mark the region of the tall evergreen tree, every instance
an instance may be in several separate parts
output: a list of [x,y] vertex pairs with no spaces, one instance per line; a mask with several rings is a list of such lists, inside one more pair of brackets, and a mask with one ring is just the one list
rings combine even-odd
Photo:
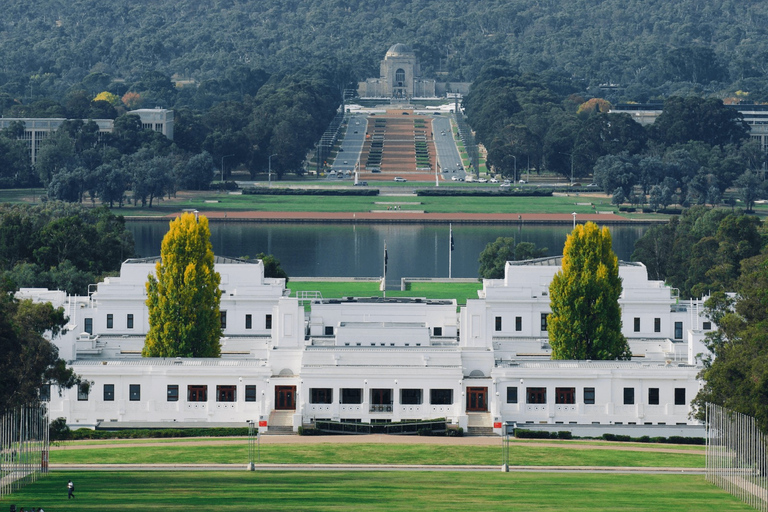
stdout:
[[150,275],[147,282],[149,321],[150,325],[142,355],[146,357],[220,357],[220,340],[221,334],[219,274],[214,271],[214,257],[207,218],[190,213],[185,213],[170,223],[170,228],[163,240],[161,250],[161,261],[156,264],[157,277]]
[[595,359],[599,360],[620,359],[629,359],[631,355],[627,341],[621,331],[621,312],[618,300],[622,290],[621,280],[618,274],[618,259],[611,247],[611,236],[607,226],[601,229],[595,224],[590,222],[576,227],[566,240],[562,262],[562,269],[554,277],[550,287],[551,306],[552,312],[548,318],[548,329],[553,359],[571,359],[576,360]]

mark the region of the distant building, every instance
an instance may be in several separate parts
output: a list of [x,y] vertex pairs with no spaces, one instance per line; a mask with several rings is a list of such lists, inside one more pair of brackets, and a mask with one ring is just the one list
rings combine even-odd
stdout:
[[[763,150],[768,154],[768,105],[764,105],[737,104],[735,105],[724,105],[728,108],[736,110],[742,114],[745,122],[750,126],[750,138],[760,143]],[[650,104],[618,104],[611,109],[609,113],[624,113],[628,114],[637,122],[644,126],[653,124],[663,110],[663,103],[652,103]]]
[[643,264],[621,262],[623,331],[631,346],[631,361],[551,361],[547,329],[549,282],[560,268],[561,257],[506,263],[505,279],[485,280],[481,292],[457,312],[457,301],[416,298],[367,298],[311,299],[311,311],[285,288],[285,279],[265,278],[262,262],[216,257],[215,268],[221,274],[221,358],[147,358],[140,355],[149,328],[145,284],[159,258],[131,259],[123,263],[119,277],[107,277],[86,297],[67,296],[64,292],[22,288],[18,295],[64,307],[69,321],[65,333],[54,340],[60,355],[92,386],[58,392],[43,390],[52,417],[64,417],[71,426],[104,428],[156,424],[239,424],[258,419],[262,429],[298,427],[320,421],[380,423],[441,418],[466,429],[500,433],[505,422],[567,430],[588,427],[603,433],[625,428],[644,429],[640,435],[677,435],[692,430],[701,435],[701,423],[690,417],[691,403],[700,387],[704,335],[715,326],[704,316],[701,301],[680,301],[662,281],[649,281]]
[[[68,119],[62,118],[0,118],[0,129],[8,128],[13,122],[24,122],[25,131],[21,139],[26,142],[30,152],[31,164],[36,164],[36,158],[43,141],[58,129]],[[155,109],[138,109],[127,113],[139,115],[144,128],[159,132],[173,141],[174,120],[174,114],[173,110],[157,108]],[[94,122],[98,125],[100,133],[112,133],[114,126],[114,119],[95,119]],[[86,122],[90,120],[82,120]]]
[[398,43],[393,45],[387,52],[380,65],[380,76],[376,78],[370,78],[358,84],[358,95],[362,98],[383,98],[398,101],[408,101],[415,98],[427,98],[444,97],[449,93],[458,93],[465,94],[469,89],[469,83],[439,83],[434,80],[422,77],[419,62],[413,50],[405,44]]

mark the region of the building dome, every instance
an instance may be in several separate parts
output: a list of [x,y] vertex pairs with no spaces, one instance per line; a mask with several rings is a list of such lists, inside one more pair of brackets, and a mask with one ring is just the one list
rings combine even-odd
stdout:
[[397,43],[392,46],[386,53],[386,57],[391,57],[402,56],[406,55],[410,56],[414,53],[409,46],[401,43]]

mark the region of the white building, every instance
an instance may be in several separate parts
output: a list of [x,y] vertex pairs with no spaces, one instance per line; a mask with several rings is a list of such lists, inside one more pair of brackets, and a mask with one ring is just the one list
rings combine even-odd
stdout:
[[[37,155],[44,140],[57,131],[68,119],[62,118],[0,118],[0,129],[9,128],[13,122],[20,122],[24,124],[24,132],[20,139],[25,141],[30,152],[31,164],[35,164]],[[156,108],[154,109],[139,109],[128,112],[140,117],[143,128],[160,132],[173,141],[173,126],[174,114],[172,110]],[[97,124],[100,133],[111,133],[114,128],[114,119],[96,119],[92,120]],[[90,120],[82,120],[87,123]]]
[[624,287],[621,301],[624,330],[634,355],[631,361],[551,361],[546,329],[549,283],[560,265],[560,257],[507,263],[505,279],[485,281],[479,297],[458,310],[455,300],[359,298],[312,299],[309,312],[285,287],[284,279],[265,279],[263,263],[216,257],[216,269],[221,275],[222,357],[214,359],[144,358],[140,355],[148,325],[145,282],[158,258],[126,260],[118,277],[107,278],[86,297],[68,297],[62,292],[23,288],[18,295],[65,306],[69,318],[68,333],[56,339],[62,357],[93,386],[56,393],[49,390],[51,417],[65,417],[71,426],[104,427],[153,422],[198,422],[238,424],[257,419],[262,427],[294,429],[317,420],[374,423],[441,418],[471,430],[500,432],[504,421],[563,429],[598,424],[607,431],[615,425],[695,425],[689,403],[698,391],[703,334],[713,326],[699,314],[699,301],[679,301],[664,283],[648,280],[645,267],[638,263],[620,263]]

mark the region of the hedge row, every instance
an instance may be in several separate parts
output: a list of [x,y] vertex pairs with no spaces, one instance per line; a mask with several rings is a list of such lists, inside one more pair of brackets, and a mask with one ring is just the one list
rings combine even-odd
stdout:
[[[606,433],[601,436],[602,439],[607,441],[628,442],[651,443],[675,444],[701,445],[705,444],[705,438],[684,437],[680,436],[658,437],[643,436],[635,438],[628,435],[622,435]],[[519,438],[542,439],[573,439],[571,431],[561,431],[555,432],[521,429],[519,428],[515,430],[515,437]]]
[[553,432],[533,430],[521,429],[515,429],[515,437],[519,438],[540,439],[572,439],[572,433],[569,431],[563,431]]
[[248,427],[232,427],[230,428],[199,428],[179,429],[175,428],[163,429],[131,429],[111,431],[82,428],[74,430],[57,431],[55,438],[52,431],[51,441],[68,440],[101,439],[127,439],[150,438],[175,438],[198,437],[223,437],[248,436]]
[[436,188],[434,189],[425,189],[416,191],[417,196],[475,196],[479,197],[498,196],[529,197],[548,197],[552,196],[552,191],[539,189],[531,190],[513,190],[493,189],[489,190],[461,188]]
[[276,188],[256,187],[243,189],[242,193],[245,195],[301,195],[324,196],[377,196],[379,193],[378,189],[355,188],[321,189]]

